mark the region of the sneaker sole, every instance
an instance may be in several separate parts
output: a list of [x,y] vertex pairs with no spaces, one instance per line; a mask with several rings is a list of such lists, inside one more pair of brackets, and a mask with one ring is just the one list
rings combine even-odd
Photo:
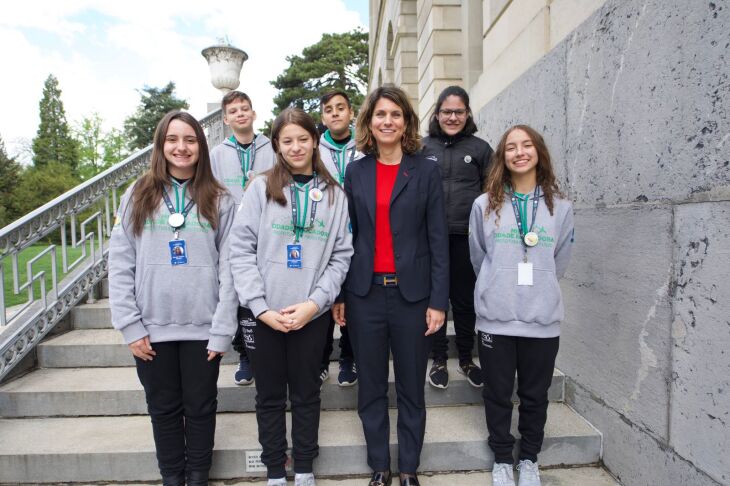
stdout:
[[448,387],[448,383],[445,385],[439,385],[435,383],[432,381],[430,376],[428,376],[427,379],[428,383],[433,387],[439,389],[447,389]]
[[339,381],[338,379],[338,383],[340,387],[350,387],[355,385],[358,381],[356,378],[355,380],[351,382],[343,381]]
[[238,381],[234,379],[234,383],[239,386],[246,386],[251,385],[254,381],[254,379],[248,380],[244,380]]
[[457,372],[465,377],[468,382],[472,387],[479,388],[483,388],[483,383],[481,384],[477,384],[473,382],[463,370],[459,367],[457,367]]

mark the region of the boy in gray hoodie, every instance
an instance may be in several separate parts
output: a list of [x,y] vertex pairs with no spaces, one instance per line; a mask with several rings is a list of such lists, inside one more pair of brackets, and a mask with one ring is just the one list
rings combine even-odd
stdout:
[[513,406],[511,398],[517,372],[517,393],[520,398],[518,428],[521,435],[519,458],[519,486],[540,486],[537,458],[542,446],[548,405],[548,394],[559,344],[560,323],[565,315],[558,281],[566,271],[573,243],[573,207],[558,188],[547,147],[541,135],[527,125],[516,125],[504,134],[495,152],[485,191],[473,204],[469,226],[470,258],[477,278],[474,295],[480,359],[484,381],[483,395],[489,436],[488,443],[494,454],[493,486],[515,486],[513,475],[513,449],[516,439],[509,433]]
[[[264,134],[255,134],[253,124],[256,119],[256,113],[253,109],[250,97],[245,93],[238,91],[231,91],[223,97],[221,105],[224,115],[224,123],[232,129],[233,135],[211,150],[210,157],[214,176],[226,187],[233,197],[236,204],[241,202],[245,186],[257,175],[271,168],[274,162],[274,153],[269,139]],[[240,329],[233,338],[233,348],[240,354],[239,365],[234,377],[235,384],[248,385],[252,383],[253,377]]]
[[[343,186],[345,171],[350,163],[365,156],[356,149],[356,143],[351,126],[351,122],[354,115],[349,97],[344,91],[336,90],[326,93],[320,100],[321,121],[328,129],[320,136],[320,152],[322,160],[329,173],[337,178],[339,185]],[[357,383],[357,371],[354,360],[354,356],[347,326],[340,326],[341,335],[339,343],[340,351],[338,381],[339,386],[351,386]],[[332,318],[330,324],[320,372],[320,378],[323,383],[329,375],[329,362],[333,347],[334,318]]]

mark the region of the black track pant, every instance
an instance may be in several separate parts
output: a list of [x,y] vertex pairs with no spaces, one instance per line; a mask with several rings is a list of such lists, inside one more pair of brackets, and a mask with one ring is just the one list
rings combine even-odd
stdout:
[[517,393],[520,400],[518,429],[521,436],[519,460],[528,459],[537,463],[537,455],[541,449],[544,436],[544,427],[547,419],[548,395],[559,345],[559,337],[551,338],[531,338],[496,335],[479,332],[479,354],[484,382],[483,395],[487,426],[489,434],[488,443],[495,456],[495,462],[512,464],[515,439],[510,432],[513,404],[511,399],[513,391],[516,371],[518,384]]
[[[455,341],[460,362],[471,361],[474,342],[475,319],[474,302],[474,291],[476,279],[470,259],[468,240],[468,235],[450,234],[449,238],[450,274],[449,295],[455,330]],[[448,343],[446,332],[448,326],[444,326],[434,334],[432,359],[443,360],[447,359]]]
[[[268,468],[268,478],[281,478],[285,476],[286,452],[287,447],[285,411],[288,397],[291,404],[292,426],[292,452],[295,473],[311,473],[313,460],[318,456],[318,433],[320,414],[320,403],[319,370],[331,313],[326,312],[299,330],[285,333],[273,329],[256,318],[254,326],[244,325],[244,333],[253,332],[253,339],[244,339],[252,365],[256,389],[256,415],[258,424],[259,440],[263,449],[261,459]],[[239,309],[239,323],[242,319],[242,313],[251,313],[244,309]]]
[[153,430],[159,468],[163,476],[174,476],[185,471],[208,471],[211,466],[215,432],[217,401],[217,385],[220,357],[207,361],[207,341],[176,341],[151,343],[156,355],[150,362],[135,358],[138,376],[144,388]]
[[[339,342],[340,352],[340,359],[354,359],[351,345],[349,337],[349,330],[347,326],[340,327],[341,335]],[[322,361],[322,367],[325,367],[329,365],[330,357],[333,350],[334,341],[334,337],[333,335],[336,324],[330,312],[330,322],[327,337],[327,341],[324,350]]]

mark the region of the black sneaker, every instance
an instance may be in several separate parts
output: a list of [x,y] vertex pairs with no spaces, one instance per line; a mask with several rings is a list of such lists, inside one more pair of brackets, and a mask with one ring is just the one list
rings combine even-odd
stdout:
[[475,364],[471,361],[467,361],[459,364],[458,372],[465,376],[468,382],[474,387],[479,388],[483,387],[483,383],[481,371],[480,367]]
[[353,359],[349,358],[339,360],[339,367],[338,382],[339,386],[345,387],[352,386],[356,384],[358,380],[357,369]]
[[253,376],[252,371],[248,357],[245,354],[240,356],[239,366],[234,375],[234,381],[236,385],[246,386],[251,384],[254,380]]
[[449,378],[448,373],[447,364],[446,360],[434,360],[431,368],[428,375],[428,381],[431,386],[441,389],[447,389],[449,382]]

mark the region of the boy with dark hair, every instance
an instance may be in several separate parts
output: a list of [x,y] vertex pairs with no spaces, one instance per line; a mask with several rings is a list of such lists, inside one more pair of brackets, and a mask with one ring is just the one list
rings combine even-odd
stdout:
[[[275,157],[270,140],[264,134],[255,134],[253,124],[256,119],[256,113],[253,109],[250,97],[241,91],[231,91],[224,96],[221,104],[224,123],[231,128],[233,135],[211,150],[210,157],[213,174],[229,191],[238,205],[241,201],[245,187],[257,175],[269,169],[274,165]],[[253,381],[253,375],[243,341],[240,326],[233,340],[233,347],[240,355],[239,366],[234,376],[234,380],[237,385],[250,385]]]
[[[321,120],[326,129],[320,138],[320,152],[321,158],[326,168],[342,186],[346,169],[352,161],[364,156],[357,151],[352,129],[350,125],[353,119],[354,115],[349,97],[344,91],[335,90],[327,93],[320,99]],[[357,372],[347,327],[341,325],[340,350],[338,385],[343,386],[351,386],[357,383]],[[331,319],[327,343],[325,347],[322,363],[320,378],[322,383],[329,377],[329,361],[333,346],[333,336],[335,321]]]

